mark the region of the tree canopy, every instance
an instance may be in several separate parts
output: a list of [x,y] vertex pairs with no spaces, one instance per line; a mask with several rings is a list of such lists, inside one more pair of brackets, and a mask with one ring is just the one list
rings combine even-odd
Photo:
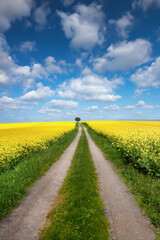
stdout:
[[82,119],[80,117],[76,117],[75,120],[76,121],[78,122]]

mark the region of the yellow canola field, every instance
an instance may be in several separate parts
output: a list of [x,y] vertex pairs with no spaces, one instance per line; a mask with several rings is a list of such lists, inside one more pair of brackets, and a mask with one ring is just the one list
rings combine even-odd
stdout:
[[26,123],[4,124],[0,124],[0,172],[5,169],[11,166],[16,164],[16,162],[33,151],[35,151],[40,148],[44,149],[48,147],[50,141],[56,141],[56,139],[60,137],[65,133],[74,129],[76,123],[72,122],[60,122],[44,123],[40,122],[42,123]]
[[129,162],[133,162],[135,166],[143,169],[149,173],[155,175],[160,176],[160,122],[146,121],[87,121],[88,125],[94,130],[99,133],[105,135],[112,143],[121,153]]

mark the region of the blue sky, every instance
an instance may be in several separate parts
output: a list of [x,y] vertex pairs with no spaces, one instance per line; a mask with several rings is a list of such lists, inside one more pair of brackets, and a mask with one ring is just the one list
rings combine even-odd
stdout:
[[48,1],[40,0],[0,0],[0,123],[17,122],[58,121],[72,121],[76,116],[80,116],[82,120],[160,120],[160,4],[160,0],[99,0],[95,1],[61,0]]

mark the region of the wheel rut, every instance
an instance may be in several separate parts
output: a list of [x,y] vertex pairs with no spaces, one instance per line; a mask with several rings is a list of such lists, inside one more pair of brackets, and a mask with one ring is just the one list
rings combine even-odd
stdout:
[[109,222],[110,226],[111,235],[111,239],[116,240],[157,240],[156,234],[153,231],[149,221],[146,217],[142,215],[142,211],[140,209],[132,196],[128,191],[125,185],[119,178],[112,168],[110,162],[105,159],[100,149],[98,148],[89,135],[86,128],[84,127],[85,132],[88,140],[90,149],[96,170],[99,180],[101,196],[104,202],[105,210],[105,215]]
[[19,206],[15,207],[11,213],[5,218],[0,222],[0,240],[33,240],[39,239],[39,232],[43,227],[46,222],[46,216],[54,202],[60,188],[64,180],[71,163],[73,156],[80,138],[81,132],[81,127],[79,126],[78,134],[74,140],[67,149],[63,153],[59,160],[54,163],[46,174],[35,183],[33,187],[30,188],[28,195],[21,200]]

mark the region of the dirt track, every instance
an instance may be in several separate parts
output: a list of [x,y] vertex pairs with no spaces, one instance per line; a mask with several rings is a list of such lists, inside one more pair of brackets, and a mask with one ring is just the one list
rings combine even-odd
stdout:
[[47,173],[40,179],[36,182],[34,186],[29,190],[29,195],[22,199],[20,205],[13,210],[7,217],[0,222],[0,240],[32,240],[38,239],[39,231],[44,226],[46,219],[46,215],[50,209],[50,208],[53,203],[63,182],[71,163],[71,161],[78,143],[81,133],[81,128],[80,126],[78,134],[74,141],[71,144],[64,152],[58,161],[54,163]]
[[110,163],[106,160],[100,150],[95,144],[89,135],[85,127],[85,130],[89,144],[90,149],[96,169],[99,179],[100,186],[102,199],[103,199],[105,207],[105,214],[110,224],[111,235],[111,239],[120,240],[156,240],[157,238],[155,234],[151,228],[150,228],[148,219],[144,216],[142,214],[135,201],[128,191],[126,187],[119,178],[117,174],[113,170]]
[[[46,221],[46,216],[55,199],[62,184],[69,168],[77,145],[81,134],[81,128],[79,128],[78,135],[69,147],[65,151],[58,161],[54,163],[48,172],[39,180],[35,184],[29,191],[29,195],[22,200],[19,206],[14,209],[7,217],[0,222],[0,240],[34,240],[39,239],[39,230],[42,229]],[[101,194],[105,207],[105,214],[110,224],[111,235],[111,239],[116,240],[158,240],[152,229],[150,228],[148,219],[142,215],[141,211],[137,206],[136,202],[127,190],[126,186],[122,182],[117,175],[112,169],[111,165],[104,157],[100,150],[91,139],[86,129],[85,130],[93,159],[99,179]]]

